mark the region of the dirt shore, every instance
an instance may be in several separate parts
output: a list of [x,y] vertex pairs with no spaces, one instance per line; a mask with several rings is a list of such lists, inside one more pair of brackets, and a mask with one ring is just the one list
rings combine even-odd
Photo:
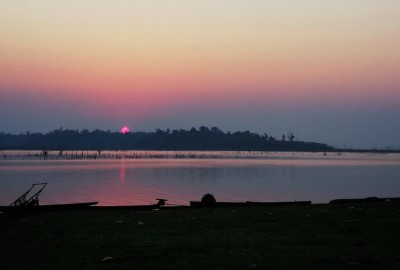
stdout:
[[1,252],[0,261],[1,269],[199,269],[400,269],[400,203],[366,203],[362,204],[261,207],[193,209],[187,208],[171,210],[149,211],[107,210],[87,210],[17,214],[0,213],[0,244]]

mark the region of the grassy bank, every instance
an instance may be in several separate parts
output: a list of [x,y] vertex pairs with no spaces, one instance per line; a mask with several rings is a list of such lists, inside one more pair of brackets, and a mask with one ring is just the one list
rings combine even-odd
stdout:
[[212,269],[400,269],[400,204],[382,203],[368,204],[331,206],[325,205],[275,207],[201,209],[183,209],[141,212],[137,211],[113,210],[96,211],[92,210],[34,213],[21,215],[0,213],[0,227],[1,269]]

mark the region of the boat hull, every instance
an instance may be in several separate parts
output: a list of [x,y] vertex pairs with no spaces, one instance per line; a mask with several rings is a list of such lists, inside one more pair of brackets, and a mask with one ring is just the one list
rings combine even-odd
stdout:
[[336,199],[329,202],[329,204],[345,204],[364,203],[370,203],[385,202],[389,202],[400,203],[400,197],[389,197],[385,198],[371,197],[367,197],[369,198],[353,199]]
[[161,207],[157,204],[152,204],[154,205],[131,205],[113,206],[99,206],[91,207],[91,209],[100,210],[151,210],[158,209]]
[[81,203],[61,204],[44,205],[32,206],[23,207],[17,206],[18,207],[10,206],[0,206],[0,212],[17,212],[38,211],[52,211],[73,210],[86,209],[91,206],[95,205],[99,202],[85,202]]
[[[283,202],[252,202],[248,201],[246,202],[217,202],[212,206],[215,207],[247,207],[268,206],[277,206],[296,205],[311,205],[311,201],[303,201]],[[190,206],[193,207],[207,207],[199,201],[190,201]]]

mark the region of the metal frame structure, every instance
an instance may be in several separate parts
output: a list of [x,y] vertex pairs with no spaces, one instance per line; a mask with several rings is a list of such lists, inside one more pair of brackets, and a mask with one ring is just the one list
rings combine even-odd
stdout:
[[[48,183],[36,183],[31,185],[33,186],[27,191],[23,194],[10,205],[10,207],[30,207],[39,206],[39,196],[47,184]],[[27,199],[28,194],[32,191],[35,186],[41,186],[38,191],[35,192],[31,197]]]

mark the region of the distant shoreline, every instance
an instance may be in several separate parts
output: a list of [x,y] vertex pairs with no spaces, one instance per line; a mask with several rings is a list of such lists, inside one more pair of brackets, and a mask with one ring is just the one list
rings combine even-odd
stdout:
[[224,159],[228,160],[241,159],[258,160],[282,158],[288,158],[292,159],[301,158],[323,159],[326,158],[330,159],[348,155],[381,155],[400,154],[400,151],[390,151],[374,150],[364,151],[360,150],[340,151],[313,151],[315,152],[305,151],[216,151],[168,150],[106,150],[102,151],[90,150],[68,150],[64,151],[54,150],[23,150],[15,149],[13,150],[0,150],[0,160],[93,160],[100,159],[98,160],[126,159],[130,160],[149,159]]
[[96,130],[92,131],[86,130],[80,130],[58,129],[45,134],[39,133],[28,133],[18,135],[0,132],[0,151],[5,150],[33,150],[42,151],[44,155],[50,151],[57,151],[62,154],[65,151],[98,151],[99,155],[103,151],[207,151],[270,152],[321,152],[326,153],[337,152],[366,153],[400,153],[400,149],[389,148],[385,149],[379,149],[375,148],[367,149],[341,148],[336,148],[323,143],[299,141],[293,133],[284,134],[279,138],[265,134],[259,134],[248,131],[224,132],[216,127],[209,128],[204,126],[197,129],[193,128],[189,130],[164,130],[158,129],[154,132],[129,132],[125,133]]
[[45,134],[39,133],[12,134],[8,133],[0,132],[0,150],[36,150],[45,152],[48,151],[87,151],[129,151],[133,150],[138,151],[245,151],[252,152],[256,151],[269,152],[327,152],[380,153],[400,153],[400,149],[389,148],[385,149],[379,149],[375,148],[367,149],[341,148],[336,148],[323,143],[299,141],[293,133],[283,134],[278,138],[269,135],[265,133],[260,135],[249,131],[224,132],[216,127],[209,128],[203,126],[197,129],[192,127],[190,130],[177,129],[172,131],[168,129],[164,130],[158,129],[154,132],[131,132],[125,133],[96,130],[92,131],[86,130],[82,130],[58,129]]

